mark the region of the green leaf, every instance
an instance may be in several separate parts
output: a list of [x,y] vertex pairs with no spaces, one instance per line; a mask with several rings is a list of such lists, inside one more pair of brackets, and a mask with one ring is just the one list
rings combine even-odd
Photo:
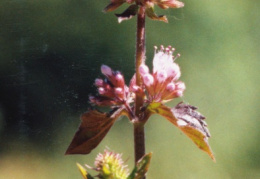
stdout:
[[91,152],[102,140],[110,129],[111,127],[119,116],[124,114],[125,112],[124,108],[118,108],[109,113],[102,113],[96,110],[91,110],[81,115],[81,123],[79,127],[77,132],[75,133],[74,137],[65,154],[87,154]]
[[82,175],[84,179],[95,179],[88,173],[87,173],[86,169],[81,165],[78,163],[77,162],[77,166],[80,171],[80,172]]
[[147,108],[147,110],[149,110],[154,113],[161,115],[167,119],[173,124],[177,127],[189,137],[200,149],[204,151],[215,161],[215,158],[209,145],[208,140],[210,136],[209,130],[207,129],[207,125],[205,121],[204,122],[205,117],[200,114],[200,113],[196,111],[197,108],[193,106],[183,103],[179,103],[176,107],[171,109],[164,105],[160,103],[151,103]]
[[142,179],[146,174],[149,168],[150,163],[152,155],[152,153],[147,153],[149,154],[144,155],[137,163],[135,167],[131,173],[128,177],[127,179]]
[[157,20],[162,21],[166,23],[168,23],[168,20],[166,16],[162,15],[158,16],[154,11],[154,8],[152,7],[148,8],[146,10],[146,15],[150,18],[154,20]]
[[129,20],[130,19],[137,14],[139,6],[138,8],[138,5],[132,5],[128,7],[123,13],[119,14],[115,14],[118,18],[118,22],[120,23],[125,20]]
[[135,166],[133,170],[129,176],[128,175],[127,179],[134,179],[135,177],[135,175],[137,171],[137,167]]

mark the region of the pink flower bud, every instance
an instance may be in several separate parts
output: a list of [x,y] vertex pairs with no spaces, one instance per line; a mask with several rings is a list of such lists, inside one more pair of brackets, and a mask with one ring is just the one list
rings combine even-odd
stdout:
[[132,91],[135,92],[139,91],[140,90],[142,89],[138,86],[137,85],[133,85],[132,87]]
[[179,90],[184,91],[186,88],[185,84],[182,82],[180,81],[176,83],[176,90]]
[[140,64],[139,71],[141,75],[145,75],[145,74],[149,73],[149,69],[147,65],[143,64],[141,66]]
[[106,91],[105,90],[103,87],[99,87],[98,90],[98,91],[100,95],[104,95]]
[[148,86],[149,86],[153,85],[154,81],[154,79],[152,75],[151,74],[147,74],[143,76],[143,80],[145,85]]
[[125,85],[124,78],[122,74],[118,73],[119,74],[116,74],[115,78],[115,82],[116,84],[115,85],[120,87],[124,87]]
[[170,91],[168,92],[173,92],[175,89],[175,84],[174,83],[170,83],[168,84],[167,85],[166,90]]
[[182,97],[183,95],[183,91],[182,90],[178,90],[174,93],[175,97]]
[[101,68],[102,75],[103,74],[106,76],[111,76],[112,75],[112,71],[110,67],[106,65],[102,65]]
[[117,73],[115,77],[117,81],[122,81],[124,79],[122,74],[118,73],[118,75]]
[[95,80],[95,85],[98,87],[102,87],[103,85],[103,80],[98,78]]
[[119,95],[123,94],[123,89],[118,87],[119,88],[115,88],[115,92],[118,96]]

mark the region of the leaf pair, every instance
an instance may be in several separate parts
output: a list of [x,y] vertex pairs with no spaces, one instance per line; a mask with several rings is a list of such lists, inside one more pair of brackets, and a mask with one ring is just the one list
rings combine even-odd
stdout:
[[[155,113],[160,115],[164,117],[173,124],[177,127],[189,137],[200,149],[204,151],[214,160],[215,159],[208,142],[210,135],[209,131],[208,131],[206,122],[203,120],[206,118],[196,111],[196,107],[184,103],[180,103],[174,108],[170,108],[161,103],[150,103],[145,110],[146,115]],[[87,154],[91,152],[102,140],[108,132],[118,117],[122,115],[128,116],[127,111],[122,107],[120,108],[116,108],[109,113],[102,113],[96,110],[91,110],[85,113],[81,117],[81,122],[80,126],[66,152],[66,154]]]

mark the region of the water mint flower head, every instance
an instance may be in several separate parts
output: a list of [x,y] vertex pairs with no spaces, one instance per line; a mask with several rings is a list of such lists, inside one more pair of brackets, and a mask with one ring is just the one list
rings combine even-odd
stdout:
[[176,58],[180,57],[180,53],[175,56],[173,54],[175,49],[169,46],[165,49],[162,45],[159,51],[155,46],[155,53],[153,61],[153,71],[150,73],[147,65],[143,64],[140,66],[139,71],[141,75],[143,83],[147,92],[147,100],[150,102],[163,102],[171,100],[178,97],[182,96],[185,89],[185,84],[179,80],[181,74],[180,67],[175,62]]
[[90,96],[90,102],[97,105],[102,106],[120,105],[125,103],[126,102],[130,102],[132,99],[129,92],[129,88],[125,85],[125,81],[123,75],[118,71],[114,71],[109,67],[105,65],[101,65],[101,70],[102,74],[106,76],[105,80],[98,78],[95,81],[95,85],[98,89],[98,96]]

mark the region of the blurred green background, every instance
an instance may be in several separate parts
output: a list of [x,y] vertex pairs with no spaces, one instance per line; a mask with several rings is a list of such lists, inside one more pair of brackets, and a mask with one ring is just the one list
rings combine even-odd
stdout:
[[[134,71],[134,64],[136,19],[118,24],[113,12],[106,14],[101,12],[109,1],[71,0],[1,0],[0,5],[0,178],[31,179],[81,178],[75,163],[88,164],[93,166],[94,158],[107,147],[122,154],[132,168],[134,162],[132,127],[128,120],[124,118],[116,123],[99,146],[88,155],[63,156],[79,124],[79,116],[89,108],[88,95],[96,93],[93,83],[96,77],[101,77],[100,65],[105,64],[123,72],[128,82]],[[184,9],[162,11],[157,8],[157,13],[166,14],[169,20],[168,24],[147,19],[147,63],[151,64],[154,45],[173,45],[182,56],[177,60],[182,70],[181,80],[186,83],[187,89],[183,98],[167,104],[172,107],[182,100],[198,107],[200,112],[207,117],[207,121],[212,136],[209,141],[218,162],[213,163],[206,153],[202,152],[183,134],[166,120],[158,116],[153,116],[146,125],[146,152],[153,152],[151,167],[148,174],[148,179],[171,178],[186,179],[217,178],[260,178],[260,105],[259,101],[260,77],[259,69],[260,65],[260,13],[259,9],[260,1],[252,0],[209,0],[186,0]],[[127,6],[123,6],[115,12],[120,13]]]

